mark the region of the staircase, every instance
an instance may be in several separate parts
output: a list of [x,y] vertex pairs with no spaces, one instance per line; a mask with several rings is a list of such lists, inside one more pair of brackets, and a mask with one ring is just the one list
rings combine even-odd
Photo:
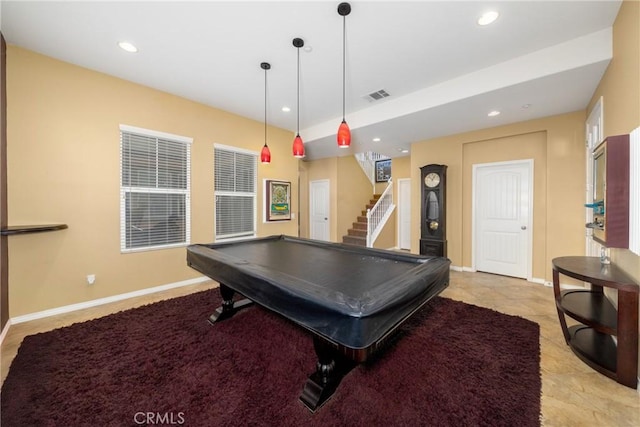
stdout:
[[357,218],[357,222],[352,222],[353,228],[348,229],[348,235],[343,236],[343,243],[367,247],[367,231],[368,227],[367,216],[367,210],[373,208],[380,198],[381,194],[375,194],[361,213]]
[[389,159],[389,157],[378,153],[369,151],[369,152],[356,153],[354,156],[356,160],[367,177],[371,183],[375,192],[376,181],[375,176],[375,165],[376,161],[380,160]]

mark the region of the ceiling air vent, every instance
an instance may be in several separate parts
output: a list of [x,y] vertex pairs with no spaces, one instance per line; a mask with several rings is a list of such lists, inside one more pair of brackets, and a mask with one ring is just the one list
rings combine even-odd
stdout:
[[391,96],[383,89],[376,91],[369,94],[365,96],[365,100],[366,99],[371,102],[379,100]]

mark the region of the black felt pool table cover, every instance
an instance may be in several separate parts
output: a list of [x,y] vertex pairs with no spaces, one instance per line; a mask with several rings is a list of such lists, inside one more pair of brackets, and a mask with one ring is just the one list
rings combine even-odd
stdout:
[[[371,336],[370,329],[384,328],[395,322],[393,312],[406,313],[442,291],[448,285],[450,261],[446,258],[421,256],[349,245],[297,238],[281,235],[235,242],[192,245],[187,248],[187,264],[217,281],[224,284],[253,301],[287,317],[299,324],[336,340],[336,333],[326,332],[344,321],[359,329],[364,326],[367,330],[364,335]],[[368,345],[369,338],[347,338],[345,345],[353,346]],[[369,337],[375,339],[382,331]],[[326,322],[337,325],[320,324]]]

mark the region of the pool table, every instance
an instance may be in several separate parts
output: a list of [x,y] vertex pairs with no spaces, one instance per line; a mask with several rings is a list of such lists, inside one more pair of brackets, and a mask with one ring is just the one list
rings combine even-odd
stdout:
[[[211,324],[227,319],[240,309],[255,303],[288,319],[311,333],[318,360],[316,370],[307,381],[299,399],[314,412],[331,397],[343,376],[358,363],[364,362],[387,342],[393,331],[419,309],[448,286],[450,260],[440,257],[428,257],[343,244],[324,242],[281,235],[234,242],[190,245],[187,249],[187,262],[189,266],[219,282],[223,303],[209,318]],[[246,298],[242,300],[233,299],[236,292]]]

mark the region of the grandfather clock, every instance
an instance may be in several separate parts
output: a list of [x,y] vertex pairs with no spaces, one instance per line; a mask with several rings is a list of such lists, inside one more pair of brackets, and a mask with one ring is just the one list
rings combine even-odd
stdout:
[[421,227],[420,254],[447,257],[446,224],[446,165],[431,164],[421,167]]

